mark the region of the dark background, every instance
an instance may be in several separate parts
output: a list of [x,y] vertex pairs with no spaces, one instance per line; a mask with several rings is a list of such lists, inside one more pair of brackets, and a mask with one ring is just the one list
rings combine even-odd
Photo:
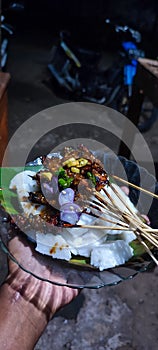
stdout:
[[[74,0],[53,0],[55,1],[47,0],[25,0],[23,2],[24,6],[24,10],[21,14],[11,11],[7,11],[7,18],[16,28],[16,30],[27,31],[25,30],[37,31],[41,34],[41,31],[52,31],[52,34],[56,34],[61,28],[66,28],[71,30],[77,41],[90,46],[100,46],[106,48],[114,39],[111,35],[110,30],[105,24],[105,18],[111,18],[118,24],[129,25],[138,30],[143,34],[143,40],[142,45],[148,52],[148,57],[150,56],[157,55],[158,18],[158,1],[154,0],[118,0],[120,1],[112,0]],[[2,9],[6,9],[10,1],[2,0]]]

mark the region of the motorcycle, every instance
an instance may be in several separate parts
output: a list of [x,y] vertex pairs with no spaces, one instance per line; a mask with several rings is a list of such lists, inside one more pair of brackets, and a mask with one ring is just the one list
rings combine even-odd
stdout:
[[132,41],[128,41],[122,40],[121,45],[121,50],[118,55],[117,60],[111,67],[104,71],[99,71],[99,60],[102,54],[100,53],[76,47],[72,48],[69,44],[70,40],[70,36],[67,32],[63,31],[60,32],[60,36],[58,44],[53,46],[51,53],[51,58],[48,67],[51,74],[61,88],[67,93],[70,98],[79,99],[109,105],[115,100],[123,86],[128,86],[128,96],[131,96],[133,78],[136,72],[137,58],[141,56],[144,57],[144,52],[138,48],[135,42],[141,42],[141,34],[127,26],[123,26],[112,24],[110,20],[106,19],[106,24],[111,25],[117,34],[122,33],[126,36],[131,36]]
[[[58,90],[58,94],[64,93],[64,97],[77,101],[87,101],[106,105],[118,110],[123,114],[126,115],[128,110],[129,102],[132,92],[133,80],[137,70],[138,58],[141,57],[145,57],[145,52],[139,47],[141,42],[141,33],[133,29],[126,25],[122,26],[116,24],[107,19],[105,21],[106,25],[111,26],[112,30],[120,37],[120,48],[112,65],[106,69],[100,69],[100,61],[102,57],[102,52],[97,52],[74,46],[72,46],[70,33],[66,31],[61,31],[59,37],[58,43],[52,47],[50,61],[48,65],[49,72],[56,83]],[[157,118],[157,112],[151,108],[150,109],[143,104],[141,120],[139,124],[139,130],[143,132],[148,130]]]

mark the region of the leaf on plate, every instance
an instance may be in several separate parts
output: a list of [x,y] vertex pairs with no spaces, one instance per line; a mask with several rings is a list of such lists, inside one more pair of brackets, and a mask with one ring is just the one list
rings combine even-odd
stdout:
[[[135,240],[129,243],[129,244],[134,251],[134,256],[137,257],[142,255],[146,253],[146,249],[144,247],[139,241],[140,240],[136,239]],[[144,242],[147,243],[147,244],[149,248],[149,249],[153,249],[153,245],[151,245],[148,241]]]
[[87,261],[84,259],[71,259],[70,262],[76,264],[83,264],[81,265],[86,264],[87,264]]
[[14,192],[8,189],[4,189],[6,190],[0,191],[0,204],[7,213],[12,214],[17,214],[19,213],[15,208],[13,204],[14,198],[15,200],[17,198],[17,194]]
[[32,166],[20,167],[9,167],[0,168],[0,188],[1,186],[0,193],[0,204],[4,209],[7,213],[12,214],[19,214],[18,206],[16,202],[17,195],[16,192],[13,191],[9,189],[9,186],[11,181],[14,176],[21,172],[25,170],[29,170],[37,172],[42,168],[42,165],[38,166],[34,166],[30,165]]
[[98,269],[96,267],[90,264],[90,258],[82,256],[77,255],[77,256],[75,255],[74,257],[72,254],[72,258],[69,261],[70,264],[77,266],[82,266],[86,268],[94,269],[94,270]]

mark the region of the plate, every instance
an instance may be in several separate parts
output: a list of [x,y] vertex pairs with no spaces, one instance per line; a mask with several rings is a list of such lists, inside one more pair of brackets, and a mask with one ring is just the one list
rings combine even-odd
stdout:
[[[124,265],[102,271],[100,271],[88,265],[73,264],[62,260],[52,259],[51,257],[40,254],[35,251],[35,243],[28,239],[25,234],[11,226],[9,230],[8,244],[6,245],[2,236],[1,239],[1,247],[6,254],[23,270],[41,280],[47,281],[53,284],[78,288],[99,288],[105,286],[115,285],[125,280],[131,279],[136,275],[141,272],[147,271],[154,268],[155,264],[147,254],[133,258]],[[146,169],[138,166],[137,164],[122,157],[117,157],[109,152],[98,151],[97,156],[101,159],[108,174],[114,174],[131,182],[158,194],[158,186],[153,176],[148,173]],[[130,187],[130,191],[129,195],[131,200],[138,208],[140,212],[148,214],[152,227],[157,228],[158,226],[158,203],[156,199],[152,200],[148,195]],[[41,162],[41,158],[39,158],[28,164],[29,167],[40,166]],[[27,260],[25,254],[27,248]],[[15,250],[15,240],[17,249]]]

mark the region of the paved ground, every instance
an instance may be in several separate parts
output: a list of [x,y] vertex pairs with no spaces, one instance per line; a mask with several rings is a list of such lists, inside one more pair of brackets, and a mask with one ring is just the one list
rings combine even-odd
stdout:
[[[158,272],[156,268],[154,272],[140,274],[132,280],[120,284],[114,287],[107,287],[97,290],[83,290],[77,299],[71,305],[60,312],[50,323],[35,348],[37,350],[57,349],[62,350],[68,349],[75,350],[157,350],[158,334],[158,310],[157,306]],[[41,110],[57,104],[65,102],[53,94],[42,81],[48,77],[45,67],[48,57],[48,51],[51,46],[51,41],[41,37],[23,35],[23,37],[18,37],[13,39],[10,49],[10,56],[8,66],[12,79],[9,90],[9,122],[10,136],[14,133],[17,128],[28,118]],[[156,123],[152,130],[144,135],[147,141],[156,162],[157,160],[157,148],[158,140],[157,129],[158,123]],[[39,152],[39,148],[34,150],[34,155]],[[4,258],[1,253],[1,258],[4,262]]]

